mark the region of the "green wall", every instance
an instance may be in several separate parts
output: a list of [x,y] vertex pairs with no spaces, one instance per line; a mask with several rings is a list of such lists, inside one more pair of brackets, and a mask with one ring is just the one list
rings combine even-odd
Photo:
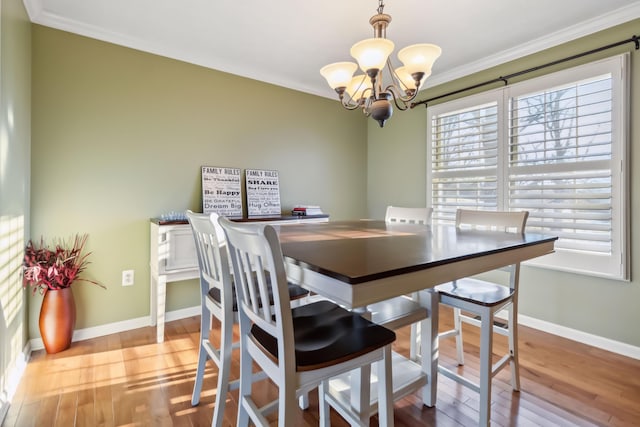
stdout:
[[[74,287],[79,310],[77,329],[145,316],[149,314],[148,219],[170,210],[200,209],[200,165],[274,169],[280,170],[283,211],[298,203],[318,203],[335,219],[362,217],[382,218],[386,205],[424,206],[426,202],[426,111],[423,107],[396,113],[383,129],[357,112],[344,112],[337,102],[54,30],[33,24],[31,236],[67,236],[76,232],[89,232],[93,263],[88,271],[90,277],[108,285],[108,291],[84,283]],[[534,268],[522,269],[521,314],[634,346],[640,346],[640,312],[636,307],[640,297],[639,281],[621,282]],[[421,92],[419,99],[427,98],[619,40],[640,32],[638,20]],[[196,282],[191,281],[168,285],[167,310],[174,310],[198,304]],[[538,72],[542,74],[624,51],[632,51],[632,70],[639,68],[639,55],[632,44]],[[640,153],[634,149],[640,137],[640,125],[632,120],[631,165],[640,165]],[[30,337],[36,337],[40,296],[35,297],[29,313]],[[632,73],[632,110],[637,112],[640,98],[640,72]],[[634,213],[640,200],[638,176],[632,173],[630,207]],[[127,288],[119,286],[123,269],[135,269],[135,286]],[[640,233],[632,229],[632,247],[639,243]],[[640,263],[640,256],[632,252],[632,266]]]
[[[281,203],[285,212],[300,203],[321,205],[335,220],[366,216],[366,121],[361,115],[345,113],[337,102],[40,26],[33,24],[33,108],[31,236],[48,238],[88,232],[92,263],[87,276],[108,285],[107,291],[89,284],[73,285],[78,310],[77,329],[117,322],[149,315],[149,219],[165,212],[189,209],[201,211],[201,165],[279,170]],[[200,304],[195,280],[168,285],[167,311]],[[41,297],[36,295],[29,311],[30,337],[39,337],[37,321]],[[135,269],[135,286],[121,287],[121,271]]]
[[[640,299],[640,281],[633,266],[640,266],[640,251],[632,251],[632,276],[636,279],[630,282],[621,282],[536,268],[523,268],[521,275],[520,314],[635,346],[640,346],[640,311],[637,306]],[[386,205],[424,206],[426,202],[426,111],[423,105],[407,112],[397,112],[382,130],[371,120],[368,124],[367,200],[369,216],[383,219]],[[424,90],[417,99],[427,99],[485,81],[629,38],[640,33],[640,19],[592,35],[446,84]],[[631,43],[619,47],[514,79],[510,83],[624,52],[631,52],[631,177],[630,205],[631,209],[631,246],[636,249],[640,243],[640,233],[633,220],[640,207],[640,174],[634,172],[640,167],[640,150],[635,149],[640,142],[640,123],[637,119],[640,105],[640,54]],[[492,88],[488,86],[475,92]],[[450,97],[439,102],[454,99]]]
[[0,421],[6,408],[6,395],[15,385],[9,383],[10,376],[19,360],[27,339],[27,307],[26,292],[22,289],[21,268],[24,244],[27,237],[29,223],[30,115],[31,106],[30,101],[30,62],[31,26],[21,0],[0,0],[0,7]]

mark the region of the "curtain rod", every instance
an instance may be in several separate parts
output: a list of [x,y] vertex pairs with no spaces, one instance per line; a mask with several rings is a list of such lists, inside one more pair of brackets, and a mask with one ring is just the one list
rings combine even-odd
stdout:
[[416,102],[411,104],[411,108],[423,104],[427,107],[429,102],[453,95],[454,95],[498,82],[503,82],[505,86],[509,84],[508,80],[512,78],[565,62],[585,56],[606,50],[628,43],[633,42],[636,50],[640,50],[640,37],[633,35],[631,38],[617,42],[577,54],[537,66],[503,76],[450,92],[434,97]]

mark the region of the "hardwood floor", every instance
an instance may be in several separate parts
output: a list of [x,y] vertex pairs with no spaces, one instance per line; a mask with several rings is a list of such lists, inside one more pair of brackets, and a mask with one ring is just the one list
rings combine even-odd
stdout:
[[[208,364],[200,405],[193,408],[190,403],[197,358],[199,317],[166,323],[166,342],[155,344],[155,328],[148,327],[76,343],[68,350],[55,355],[46,355],[42,350],[33,353],[3,426],[207,426],[211,423],[217,371],[212,364]],[[640,361],[614,354],[528,328],[520,327],[521,393],[510,391],[508,367],[493,379],[491,420],[493,426],[640,426]],[[422,407],[419,395],[411,395],[395,404],[395,426],[476,426],[479,401],[475,393],[440,375],[438,382],[438,400],[435,408]],[[478,377],[478,336],[476,328],[465,326],[466,375]],[[298,426],[318,425],[316,393],[310,396],[310,410],[300,412]],[[236,391],[228,395],[225,425],[235,425],[238,395]],[[441,342],[441,361],[454,365],[455,352],[452,339]],[[408,328],[398,331],[397,351],[407,354],[409,332]],[[277,388],[265,383],[259,390],[266,401],[276,396]],[[450,325],[450,311],[445,308],[441,310],[442,329]],[[494,347],[496,352],[504,350],[507,340],[496,336]],[[332,425],[342,426],[348,425],[336,414],[332,412]],[[232,377],[237,378],[239,368],[236,356],[232,369]]]

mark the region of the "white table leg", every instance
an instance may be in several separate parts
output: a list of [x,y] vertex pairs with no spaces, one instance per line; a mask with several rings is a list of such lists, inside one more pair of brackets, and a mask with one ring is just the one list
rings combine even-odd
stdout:
[[156,288],[157,287],[156,297],[157,303],[155,309],[156,309],[155,316],[157,332],[157,342],[160,343],[164,341],[165,312],[166,298],[166,278],[164,275],[158,276]]
[[154,327],[157,323],[156,315],[157,317],[157,276],[156,278],[152,272],[150,275],[150,325]]
[[480,359],[480,413],[479,426],[490,426],[491,402],[492,362],[492,345],[493,323],[494,319],[493,312],[487,308],[481,316]]
[[436,291],[430,289],[419,293],[419,298],[422,299],[421,304],[428,309],[428,315],[427,319],[423,320],[420,328],[421,340],[421,358],[422,370],[427,374],[428,382],[422,389],[423,404],[429,407],[435,406],[437,398],[438,354],[439,356],[438,343],[438,327],[439,305],[439,297]]

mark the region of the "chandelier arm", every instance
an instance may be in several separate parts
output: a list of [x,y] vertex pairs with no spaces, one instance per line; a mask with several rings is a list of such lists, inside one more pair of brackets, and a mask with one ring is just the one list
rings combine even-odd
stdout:
[[[397,88],[392,85],[389,85],[385,90],[391,94],[395,105],[399,110],[404,111],[408,109],[410,105],[406,104],[411,100],[405,100],[403,97],[396,93],[397,89]],[[415,98],[415,96],[411,98],[411,99]]]
[[391,62],[391,60],[389,56],[387,59],[387,69],[389,70],[389,74],[391,79],[391,84],[398,88],[401,88],[405,93],[408,88],[406,86],[398,76],[396,72],[396,70]]
[[[389,72],[391,79],[391,84],[386,87],[384,91],[391,91],[394,97],[394,103],[396,98],[400,99],[404,103],[408,103],[415,99],[419,89],[419,85],[414,89],[406,86],[402,80],[397,74],[395,69],[392,65],[390,58],[387,58],[387,68]],[[400,95],[404,92],[404,96]]]
[[[362,99],[366,100],[365,101],[364,103],[366,103],[366,101],[370,101],[373,97],[375,100],[376,94],[376,92],[371,88],[367,88],[363,91],[362,95]],[[367,93],[369,94],[367,97]]]
[[[386,87],[385,90],[386,91],[393,93],[393,96],[398,99],[405,103],[412,101],[416,97],[417,91],[412,93],[408,94],[400,89],[395,85],[391,84]],[[401,93],[405,93],[405,96],[401,95]]]
[[368,96],[370,97],[363,98],[362,107],[362,111],[365,116],[367,118],[371,116],[371,108],[373,101],[373,100],[372,96]]
[[345,109],[351,111],[351,110],[355,110],[359,108],[361,106],[357,104],[350,104],[348,105],[342,104]]
[[350,96],[348,101],[345,101],[345,100],[344,96],[341,100],[341,103],[344,108],[348,110],[354,110],[360,107],[360,103],[354,103]]
[[335,88],[335,92],[338,94],[339,100],[341,104],[345,109],[349,110],[353,110],[359,107],[360,105],[356,100],[355,103],[353,99],[346,90],[345,91],[346,87],[343,86]]
[[[417,96],[418,90],[414,90],[410,89],[406,91],[398,89],[397,85],[391,84],[385,88],[385,91],[391,92],[394,99],[394,103],[395,101],[397,106],[397,100],[400,100],[402,103],[407,104],[414,100]],[[399,108],[404,111],[407,108]],[[401,93],[405,93],[405,96],[402,96]]]

